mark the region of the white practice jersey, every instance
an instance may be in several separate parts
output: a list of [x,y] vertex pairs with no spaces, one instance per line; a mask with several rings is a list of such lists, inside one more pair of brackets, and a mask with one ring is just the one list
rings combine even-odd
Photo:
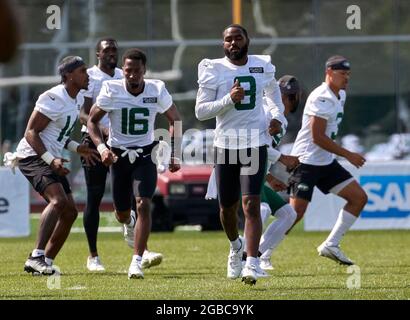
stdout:
[[291,154],[298,156],[301,163],[313,165],[328,165],[334,160],[335,155],[323,149],[314,143],[312,138],[312,134],[310,126],[311,117],[314,116],[327,120],[327,124],[325,134],[329,137],[334,140],[338,132],[338,128],[342,120],[344,110],[344,106],[346,98],[346,94],[344,90],[340,90],[339,93],[340,98],[339,100],[326,83],[323,83],[313,91],[309,96],[306,102],[303,115],[302,126],[295,141]]
[[109,128],[109,136],[107,144],[112,147],[126,147],[145,146],[151,144],[154,140],[154,126],[157,113],[163,113],[169,109],[173,103],[172,98],[165,86],[164,82],[159,80],[145,79],[145,84],[144,91],[137,96],[134,96],[127,91],[124,79],[105,81],[96,102],[98,107],[107,112],[110,121]]
[[198,83],[200,88],[216,90],[216,95],[215,100],[219,100],[229,95],[232,87],[237,79],[245,91],[245,97],[241,102],[234,104],[228,99],[232,103],[220,114],[216,115],[216,124],[214,144],[216,147],[228,149],[240,149],[265,145],[269,143],[266,139],[266,133],[267,129],[265,118],[263,103],[264,90],[276,83],[274,76],[276,68],[272,65],[270,56],[266,55],[249,55],[247,63],[242,66],[237,66],[229,62],[228,58],[212,59],[203,59],[198,66]]
[[[51,120],[43,131],[40,132],[40,137],[47,150],[55,157],[61,157],[64,146],[75,126],[81,106],[83,105],[84,99],[83,95],[80,92],[75,99],[71,98],[62,84],[60,84],[41,94],[38,99],[34,108],[37,111],[41,113]],[[17,146],[17,156],[20,158],[37,155],[24,137]]]
[[[114,76],[111,76],[102,71],[97,65],[87,69],[87,72],[89,76],[89,81],[88,90],[84,92],[84,97],[91,98],[93,105],[96,101],[96,99],[100,92],[103,82],[108,80],[123,79],[123,72],[120,68],[115,68]],[[104,127],[108,128],[109,124],[108,116],[104,116],[100,121],[100,124]],[[81,131],[84,132],[88,132],[87,127],[83,124]]]

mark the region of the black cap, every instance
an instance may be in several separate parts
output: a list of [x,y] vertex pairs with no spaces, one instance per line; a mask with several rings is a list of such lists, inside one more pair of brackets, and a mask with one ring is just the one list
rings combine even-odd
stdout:
[[63,58],[59,64],[58,67],[58,71],[60,75],[60,76],[64,76],[66,73],[70,73],[74,71],[77,68],[85,64],[82,58],[78,56],[68,56],[64,58]]
[[297,78],[291,75],[284,75],[278,80],[278,84],[280,88],[282,94],[296,94],[300,92],[300,87],[299,82]]
[[339,55],[337,55],[329,58],[326,62],[326,68],[329,68],[333,70],[350,70],[350,64],[348,60],[344,57]]

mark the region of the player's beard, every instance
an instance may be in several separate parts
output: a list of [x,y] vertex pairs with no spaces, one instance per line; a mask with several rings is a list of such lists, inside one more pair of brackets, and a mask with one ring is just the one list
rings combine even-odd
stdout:
[[240,50],[236,52],[232,52],[227,49],[224,49],[225,56],[229,58],[229,59],[233,61],[242,59],[244,57],[248,54],[248,44],[243,47],[239,49]]

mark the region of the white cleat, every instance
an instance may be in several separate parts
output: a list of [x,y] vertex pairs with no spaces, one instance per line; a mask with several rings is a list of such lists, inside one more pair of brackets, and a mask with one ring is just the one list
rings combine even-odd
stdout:
[[265,278],[270,276],[265,270],[261,268],[260,264],[256,266],[257,278]]
[[100,272],[104,272],[105,270],[104,266],[103,266],[99,257],[97,256],[93,257],[89,256],[87,259],[87,268],[88,270],[93,272],[95,271]]
[[133,259],[133,260],[130,265],[128,272],[128,279],[144,279],[144,275],[142,269],[141,264],[137,262]]
[[246,284],[252,285],[256,284],[257,278],[258,280],[258,275],[257,266],[253,264],[249,265],[245,265],[245,266],[242,271],[242,281]]
[[354,262],[352,261],[344,255],[344,253],[340,250],[339,246],[328,246],[324,243],[322,243],[317,249],[319,256],[321,256],[329,258],[343,265],[354,265]]
[[159,265],[162,261],[163,259],[163,255],[160,253],[153,252],[146,250],[145,250],[142,257],[142,261],[141,265],[143,269],[145,269]]
[[260,258],[260,268],[264,270],[274,270],[274,269],[272,265],[270,258]]
[[123,229],[125,241],[126,241],[129,247],[134,248],[134,231],[136,222],[136,218],[135,211],[133,210],[131,210],[130,218],[134,222],[132,227],[126,224],[123,224]]
[[230,279],[235,279],[241,276],[242,266],[242,257],[244,249],[245,243],[243,238],[239,236],[239,239],[241,243],[241,248],[238,250],[233,250],[231,247],[230,252],[228,257],[227,270],[227,277]]

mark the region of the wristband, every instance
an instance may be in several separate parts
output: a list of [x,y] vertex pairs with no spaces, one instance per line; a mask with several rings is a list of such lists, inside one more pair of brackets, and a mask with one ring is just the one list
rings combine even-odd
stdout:
[[67,150],[74,152],[77,152],[77,149],[80,144],[75,141],[71,140],[67,145]]
[[42,160],[48,164],[49,166],[55,158],[50,152],[47,151],[41,155]]
[[102,155],[104,151],[108,150],[108,149],[104,143],[100,143],[97,147],[97,149],[100,154],[101,155]]

